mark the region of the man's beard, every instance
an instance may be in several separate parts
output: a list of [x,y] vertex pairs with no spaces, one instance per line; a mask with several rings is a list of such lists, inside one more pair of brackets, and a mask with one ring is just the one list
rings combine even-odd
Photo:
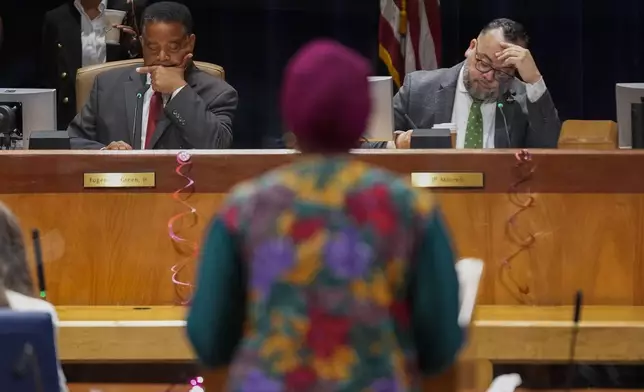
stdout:
[[509,87],[509,83],[498,83],[498,87],[492,90],[483,89],[475,87],[475,86],[470,77],[468,64],[465,64],[463,68],[463,80],[465,88],[473,99],[476,100],[482,101],[486,103],[492,102],[496,102],[500,96],[506,92]]

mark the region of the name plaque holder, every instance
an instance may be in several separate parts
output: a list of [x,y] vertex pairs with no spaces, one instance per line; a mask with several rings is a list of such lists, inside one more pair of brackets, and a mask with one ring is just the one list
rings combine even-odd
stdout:
[[154,188],[156,184],[155,172],[143,172],[141,173],[84,173],[83,184],[85,188]]
[[484,188],[484,174],[481,172],[418,172],[416,173],[411,173],[411,180],[412,186],[420,188]]

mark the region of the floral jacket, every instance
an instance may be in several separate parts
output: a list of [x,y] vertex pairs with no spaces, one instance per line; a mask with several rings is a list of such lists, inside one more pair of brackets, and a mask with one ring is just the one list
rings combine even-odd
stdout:
[[205,239],[194,298],[187,322],[188,335],[200,360],[209,367],[231,365],[227,390],[238,392],[321,391],[342,391],[403,392],[420,390],[420,376],[442,371],[454,361],[463,339],[457,320],[458,308],[458,284],[451,245],[438,208],[430,192],[414,189],[397,175],[348,158],[313,158],[274,170],[256,180],[236,186],[213,222]]

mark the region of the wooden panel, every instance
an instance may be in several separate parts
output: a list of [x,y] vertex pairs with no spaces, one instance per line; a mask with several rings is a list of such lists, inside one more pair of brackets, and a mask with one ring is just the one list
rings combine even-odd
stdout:
[[[57,307],[60,320],[59,340],[61,360],[67,362],[83,361],[110,362],[142,361],[147,362],[192,361],[194,356],[185,338],[184,307],[152,307],[144,311],[126,307]],[[461,355],[462,361],[501,361],[551,363],[567,360],[572,328],[572,307],[498,306],[477,306],[475,317],[466,348]],[[598,362],[641,362],[644,358],[644,307],[588,306],[583,309],[577,344],[576,357],[579,361]]]
[[[476,310],[476,318],[471,336],[472,342],[463,354],[464,358],[488,359],[494,362],[505,362],[554,363],[568,361],[573,328],[573,307],[489,306],[479,306]],[[583,307],[578,333],[575,357],[579,362],[613,363],[640,363],[644,357],[644,307],[596,306]]]
[[100,363],[111,362],[190,362],[194,360],[194,355],[185,335],[185,309],[181,307],[162,307],[144,308],[118,307],[56,307],[60,322],[59,335],[60,359],[65,362],[96,362]]
[[[155,171],[157,175],[157,187],[154,191],[163,193],[172,192],[184,185],[185,180],[175,174],[177,151],[4,151],[0,156],[0,164],[5,175],[0,193],[66,193],[83,192],[82,174],[88,172],[140,172]],[[636,150],[626,151],[612,151],[534,150],[531,158],[538,169],[529,185],[534,193],[644,193],[644,182],[638,167],[644,167],[644,153]],[[463,189],[458,193],[506,193],[515,179],[515,150],[384,150],[356,150],[353,155],[357,159],[403,174],[414,172],[446,172],[472,171],[484,173],[486,181],[484,189]],[[214,193],[225,193],[236,183],[253,177],[273,168],[290,163],[305,156],[295,154],[290,150],[228,150],[224,151],[203,150],[190,152],[194,164],[191,173],[198,185],[197,192]],[[102,193],[118,193],[122,191],[93,190]],[[146,192],[151,190],[128,190],[127,193]]]
[[[124,307],[57,307],[60,320],[59,348],[61,360],[66,363],[145,362],[151,363],[188,362],[193,361],[193,355],[185,339],[183,319],[186,309],[179,307],[153,307],[145,309]],[[448,391],[447,386],[478,387],[484,390],[491,380],[491,361],[500,361],[543,363],[553,363],[567,360],[572,327],[571,319],[572,307],[482,306],[478,306],[467,347],[461,354],[458,365],[435,381],[442,388],[429,390]],[[580,326],[576,354],[577,361],[611,363],[641,362],[644,345],[640,343],[644,341],[644,307],[612,307],[590,306],[584,309]],[[205,373],[209,385],[225,385],[226,370]]]
[[[514,180],[514,153],[506,151],[446,151],[374,152],[356,154],[356,158],[403,173],[426,171],[477,171],[485,173],[485,189],[442,190],[437,194],[461,257],[480,257],[487,262],[478,303],[509,305],[555,305],[570,304],[577,289],[584,289],[586,305],[644,305],[644,249],[644,180],[639,169],[644,163],[644,152],[605,152],[537,151],[532,155],[537,168],[533,179],[524,185],[533,191],[534,205],[515,218],[514,229],[509,229],[508,221],[519,208],[506,194]],[[190,281],[194,273],[195,261],[186,256],[185,249],[176,249],[167,233],[168,219],[186,209],[170,195],[186,183],[175,171],[176,163],[175,152],[145,152],[75,152],[63,154],[47,152],[7,152],[0,155],[0,164],[9,175],[0,188],[0,199],[8,204],[20,218],[26,233],[32,228],[41,229],[49,299],[57,305],[173,305],[178,299],[171,278],[171,266],[184,263],[188,266],[180,277]],[[226,192],[236,183],[293,160],[299,156],[284,151],[260,152],[193,152],[193,164],[190,175],[196,180],[195,192],[188,201],[197,208],[198,221],[184,220],[178,226],[183,237],[200,242],[206,226],[221,204]],[[148,170],[157,172],[157,188],[153,190],[129,190],[82,189],[82,175],[86,172],[134,172]],[[535,238],[534,244],[521,252],[505,267],[504,260],[520,248],[515,237],[527,237],[531,233]]]
[[[599,305],[644,305],[644,279],[642,242],[644,235],[643,196],[634,194],[538,194],[534,206],[518,217],[516,225],[521,235],[534,234],[536,238],[534,245],[511,260],[511,270],[502,267],[503,260],[519,248],[506,231],[507,221],[517,208],[502,194],[440,193],[439,198],[454,239],[459,256],[482,258],[486,263],[479,299],[480,304],[504,304],[555,305],[570,304],[577,289],[584,289],[585,303]],[[182,278],[189,280],[193,278],[195,262],[186,258],[186,251],[176,250],[167,233],[168,218],[186,209],[168,195],[152,193],[112,194],[75,193],[71,194],[13,194],[0,196],[20,217],[26,236],[31,228],[41,229],[49,300],[58,305],[172,305],[177,299],[171,279],[171,267],[176,264],[188,263]],[[200,242],[204,229],[221,204],[225,195],[198,193],[190,197],[190,203],[197,208],[198,221],[186,220],[178,226],[182,236]],[[528,289],[526,295],[519,295],[519,287]]]
[[470,195],[448,193],[440,195],[440,200],[460,257],[480,257],[486,264],[479,299],[480,304],[564,305],[572,303],[576,290],[584,289],[584,303],[598,305],[642,305],[643,296],[640,281],[644,277],[642,269],[642,205],[644,197],[634,194],[535,194],[535,204],[517,217],[514,226],[518,237],[526,238],[531,233],[536,239],[533,245],[516,256],[510,263],[510,268],[503,268],[505,259],[520,249],[520,245],[509,232],[509,219],[519,208],[508,201],[507,195],[498,194]]
[[[125,193],[105,194],[79,193],[73,194],[20,194],[4,195],[0,198],[19,216],[26,235],[33,228],[40,228],[46,274],[48,300],[58,305],[114,304],[129,305],[172,305],[177,298],[171,279],[171,269],[173,265],[188,262],[188,267],[180,277],[186,280],[192,280],[194,273],[194,262],[189,259],[187,249],[176,249],[168,234],[168,220],[174,215],[187,209],[168,195],[157,193]],[[198,221],[187,219],[176,226],[182,237],[200,242],[203,230],[221,203],[223,195],[211,194],[195,194],[189,202],[197,208],[199,215]]]

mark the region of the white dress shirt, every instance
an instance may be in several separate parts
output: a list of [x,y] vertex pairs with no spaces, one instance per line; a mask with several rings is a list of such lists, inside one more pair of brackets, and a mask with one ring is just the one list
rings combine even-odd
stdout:
[[[461,69],[458,79],[454,102],[451,122],[456,125],[457,132],[456,139],[456,148],[460,149],[464,148],[466,131],[470,108],[473,101],[466,89],[463,79],[463,69]],[[483,148],[494,148],[495,128],[495,120],[497,103],[495,102],[481,104],[481,109],[483,120]],[[530,102],[535,102],[548,90],[542,77],[539,81],[533,84],[525,84],[527,97]]]
[[98,7],[99,14],[96,18],[92,19],[88,16],[79,0],[75,0],[74,4],[81,15],[81,32],[82,54],[82,67],[98,64],[106,63],[106,30],[112,26],[108,26],[108,21],[104,14],[107,4],[107,0],[102,0]]
[[[151,79],[150,75],[148,73],[146,84],[150,85],[150,86],[146,91],[143,97],[142,116],[141,139],[141,148],[146,150],[146,144],[147,128],[149,116],[151,99],[154,92],[151,86]],[[180,92],[184,86],[177,89],[173,92],[171,96],[164,94],[163,99],[163,104],[164,106]]]
[[[55,334],[55,338],[57,339],[57,331],[59,322],[55,307],[50,303],[41,299],[27,296],[7,289],[5,292],[10,309],[15,311],[30,312],[42,312],[49,313],[51,316]],[[67,392],[66,380],[59,361],[58,362],[58,367],[60,390],[62,392]]]

